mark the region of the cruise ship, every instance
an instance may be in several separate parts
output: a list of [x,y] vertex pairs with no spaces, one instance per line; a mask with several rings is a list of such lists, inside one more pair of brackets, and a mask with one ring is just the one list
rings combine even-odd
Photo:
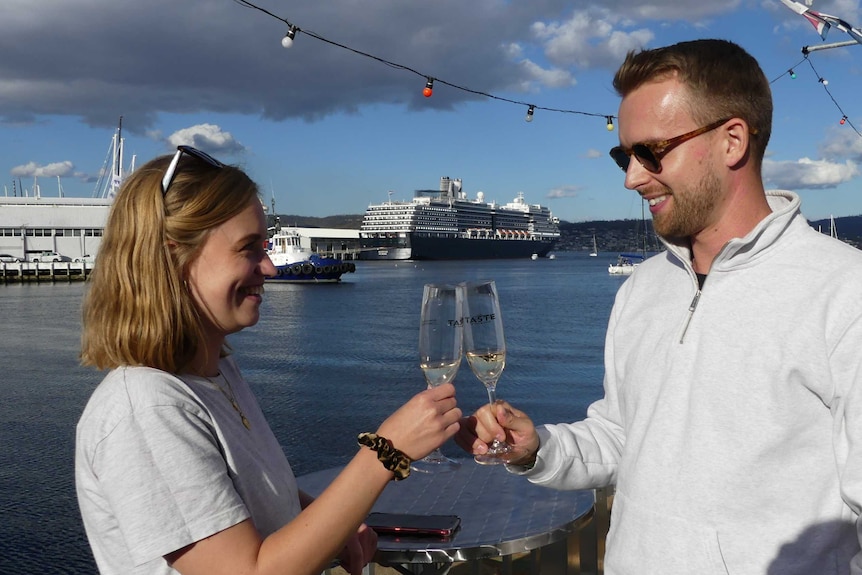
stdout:
[[390,201],[370,205],[366,211],[360,230],[360,260],[442,260],[546,257],[560,237],[559,221],[547,207],[527,203],[521,192],[513,201],[503,205],[485,201],[483,192],[478,192],[475,199],[468,199],[462,188],[462,180],[442,177],[439,190],[417,190],[412,201]]

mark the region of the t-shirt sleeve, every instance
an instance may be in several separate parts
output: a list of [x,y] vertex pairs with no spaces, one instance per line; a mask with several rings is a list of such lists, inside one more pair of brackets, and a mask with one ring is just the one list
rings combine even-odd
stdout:
[[215,432],[201,410],[197,413],[194,404],[171,401],[137,409],[119,422],[101,441],[94,455],[93,467],[135,564],[140,565],[219,532],[248,518],[249,514],[233,485]]

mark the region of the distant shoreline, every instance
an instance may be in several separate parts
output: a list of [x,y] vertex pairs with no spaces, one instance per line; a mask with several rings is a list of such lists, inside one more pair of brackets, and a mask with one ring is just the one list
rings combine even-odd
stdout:
[[[561,238],[554,251],[591,251],[594,234],[599,252],[618,252],[641,251],[644,247],[642,224],[641,219],[628,219],[624,220],[601,220],[581,222],[560,221]],[[318,217],[279,214],[278,217],[282,225],[302,227],[348,229],[358,230],[361,226],[363,214],[338,215]],[[835,217],[839,239],[857,248],[862,248],[862,215]],[[647,232],[646,251],[658,251],[659,243],[652,231],[651,220],[646,221]],[[819,229],[828,234],[830,225],[829,219],[808,221],[814,229]]]

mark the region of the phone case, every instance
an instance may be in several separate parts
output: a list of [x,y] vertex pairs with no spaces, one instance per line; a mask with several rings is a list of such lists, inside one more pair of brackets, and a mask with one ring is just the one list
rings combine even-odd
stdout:
[[373,512],[367,518],[365,523],[379,534],[394,535],[401,535],[450,537],[460,525],[460,518],[455,515],[429,515],[411,514],[383,513]]

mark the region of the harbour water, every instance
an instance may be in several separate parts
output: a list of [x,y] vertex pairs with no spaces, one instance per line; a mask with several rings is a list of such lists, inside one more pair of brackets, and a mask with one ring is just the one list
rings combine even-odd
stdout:
[[[297,475],[343,464],[356,452],[356,433],[375,430],[380,421],[425,385],[417,360],[419,309],[423,283],[494,279],[499,291],[508,348],[507,365],[498,387],[498,396],[525,410],[538,423],[580,419],[591,402],[602,395],[602,343],[613,298],[624,278],[608,275],[607,264],[616,254],[589,257],[585,254],[559,253],[556,259],[441,262],[364,262],[340,284],[320,285],[267,284],[260,324],[233,336],[230,343]],[[0,285],[0,393],[0,573],[91,574],[96,572],[79,517],[73,483],[74,427],[87,399],[103,374],[77,364],[83,282]],[[469,413],[488,400],[484,389],[464,362],[455,381],[460,407]],[[448,455],[464,456],[451,441],[442,450]]]

